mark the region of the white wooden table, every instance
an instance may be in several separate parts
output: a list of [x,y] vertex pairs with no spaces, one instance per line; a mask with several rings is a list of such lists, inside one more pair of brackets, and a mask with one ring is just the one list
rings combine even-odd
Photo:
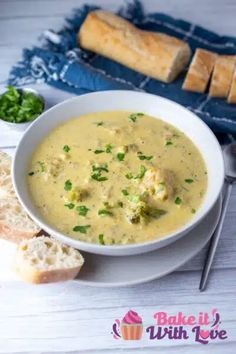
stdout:
[[[194,353],[235,354],[236,348],[236,188],[234,188],[223,230],[223,234],[218,248],[207,290],[203,293],[199,293],[198,288],[200,273],[205,255],[205,249],[181,269],[159,280],[143,285],[119,289],[92,288],[81,286],[75,281],[53,285],[31,286],[8,276],[8,272],[3,264],[12,251],[12,246],[5,243],[0,246],[0,353],[109,353],[121,352],[122,348],[125,353],[182,353]],[[62,25],[64,16],[69,14],[72,8],[81,5],[81,0],[0,0],[0,89],[3,90],[9,69],[20,58],[22,48],[34,44],[42,31],[49,28],[57,29]],[[116,318],[121,318],[131,307],[143,316],[145,326],[153,321],[152,314],[161,310],[174,314],[181,311],[187,314],[196,314],[200,311],[209,311],[213,308],[217,308],[221,315],[222,321],[221,327],[227,330],[228,339],[205,346],[191,341],[173,341],[168,340],[150,341],[146,337],[141,341],[126,342],[122,340],[113,340],[110,327]],[[236,35],[236,0],[172,0],[166,1],[144,0],[146,9],[161,11],[205,26],[222,34]],[[21,135],[9,130],[0,124],[0,148],[13,154]],[[47,100],[52,105],[70,96],[69,94],[55,90],[45,85],[36,86]],[[96,4],[102,4],[114,10],[122,1],[114,0],[109,1],[101,0]]]

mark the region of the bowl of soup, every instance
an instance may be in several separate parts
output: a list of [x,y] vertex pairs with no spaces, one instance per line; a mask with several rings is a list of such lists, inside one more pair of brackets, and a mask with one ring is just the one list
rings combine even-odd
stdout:
[[88,94],[70,99],[59,104],[42,114],[27,130],[17,148],[13,166],[13,181],[16,192],[21,203],[33,220],[47,232],[67,244],[88,252],[107,255],[131,255],[150,251],[168,245],[186,234],[202,220],[214,205],[221,191],[224,178],[224,167],[221,149],[217,140],[207,125],[191,112],[172,101],[150,94],[128,91],[107,91]]

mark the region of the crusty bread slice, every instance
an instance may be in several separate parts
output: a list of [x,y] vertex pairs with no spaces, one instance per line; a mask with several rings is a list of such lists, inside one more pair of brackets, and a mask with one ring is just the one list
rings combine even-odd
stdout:
[[25,212],[19,203],[14,191],[11,178],[11,157],[4,152],[0,151],[0,237],[5,239],[11,241],[18,243],[23,239],[27,239],[31,238],[37,234],[41,230],[29,217]]
[[116,61],[130,68],[153,78],[166,82],[172,82],[177,76],[186,66],[190,58],[191,50],[187,43],[177,38],[161,33],[145,31],[139,29],[126,20],[109,12],[98,10],[89,13],[81,27],[77,37],[81,47],[87,49]]
[[197,48],[191,63],[185,79],[182,88],[186,90],[195,92],[204,93],[206,89],[208,83],[218,54],[199,48]]
[[213,97],[220,97],[224,98],[228,96],[233,77],[233,75],[235,67],[236,60],[236,56],[228,56],[224,55],[226,56],[219,56],[216,61],[215,64],[213,72],[210,86],[209,95]]
[[236,67],[234,72],[232,81],[230,90],[227,101],[229,102],[227,103],[235,103],[236,105]]
[[29,240],[22,241],[18,246],[14,263],[14,268],[17,274],[24,280],[34,284],[56,282],[68,280],[75,278],[84,263],[84,259],[78,250],[66,245],[61,244],[53,238],[49,238],[41,235],[40,237],[36,237]]

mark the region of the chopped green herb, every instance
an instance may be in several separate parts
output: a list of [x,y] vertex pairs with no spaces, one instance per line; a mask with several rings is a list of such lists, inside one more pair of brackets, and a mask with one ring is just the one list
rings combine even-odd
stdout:
[[139,179],[143,178],[147,170],[145,166],[143,165],[140,166],[140,171],[136,177],[133,178],[138,179]]
[[157,219],[161,216],[165,215],[167,212],[166,210],[154,208],[149,208],[147,212],[147,215],[150,217]]
[[105,163],[106,164],[102,164],[98,166],[94,165],[92,166],[92,170],[95,172],[96,171],[100,172],[99,173],[103,171],[108,172],[109,172],[108,167],[109,166]]
[[63,205],[69,209],[73,209],[75,206],[75,204],[71,203],[67,203],[69,204],[65,204]]
[[185,179],[185,182],[189,184],[193,183],[195,181],[192,179]]
[[98,149],[93,152],[96,154],[104,153],[104,150],[99,149],[101,150]]
[[41,169],[41,172],[45,172],[46,171],[45,164],[45,163],[41,161],[37,161],[37,162],[39,165]]
[[180,205],[182,203],[182,199],[180,197],[176,197],[175,202],[175,204]]
[[99,242],[101,245],[105,245],[104,239],[104,235],[103,234],[99,234],[98,239],[99,237]]
[[172,145],[174,144],[170,141],[167,141],[165,145],[167,146]]
[[192,208],[191,211],[191,213],[195,214],[196,213],[196,209]]
[[142,154],[142,152],[138,152],[137,155],[138,153],[138,158],[141,160],[150,160],[154,157],[152,156],[147,156]]
[[129,194],[129,192],[125,189],[123,189],[122,192],[124,196],[128,196]]
[[70,147],[68,145],[64,145],[63,149],[67,154],[70,150]]
[[91,175],[92,179],[96,180],[97,181],[104,181],[108,180],[108,178],[104,176],[101,176],[101,173],[95,173]]
[[134,178],[132,173],[130,172],[125,175],[125,176],[127,179],[131,179]]
[[79,215],[84,216],[86,216],[88,211],[89,211],[89,207],[88,209],[85,205],[80,205],[82,206],[77,206],[76,209],[79,213]]
[[85,234],[87,233],[87,231],[91,226],[92,225],[88,225],[80,226],[82,225],[78,225],[74,227],[73,230],[73,231],[78,232]]
[[3,120],[14,123],[21,123],[31,121],[43,112],[44,106],[42,99],[38,96],[31,92],[26,92],[20,89],[16,89],[12,86],[8,86],[8,91],[0,96],[0,116]]
[[111,216],[112,214],[112,212],[106,209],[102,209],[98,210],[98,215],[107,215]]
[[123,161],[125,157],[125,153],[118,153],[117,155],[117,159],[120,161]]
[[105,147],[106,154],[107,153],[111,153],[112,152],[113,146],[111,144],[107,144]]
[[96,122],[94,123],[98,126],[102,126],[104,124],[101,120],[100,122]]
[[131,195],[133,196],[129,196],[129,200],[135,203],[138,203],[140,200],[140,196],[138,195]]
[[72,182],[69,180],[67,180],[64,184],[64,190],[69,191],[72,189]]
[[119,207],[123,208],[123,202],[122,201],[118,201],[117,203]]
[[33,176],[34,174],[34,172],[32,171],[28,173],[29,176]]
[[134,113],[128,116],[130,117],[128,117],[132,122],[136,122],[137,118],[144,115],[144,113]]

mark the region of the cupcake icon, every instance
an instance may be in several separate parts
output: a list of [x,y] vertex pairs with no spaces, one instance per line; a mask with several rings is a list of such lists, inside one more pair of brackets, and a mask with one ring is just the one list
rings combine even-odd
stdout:
[[140,340],[142,336],[143,329],[142,318],[135,311],[131,310],[127,312],[127,313],[124,317],[121,323],[120,330],[121,330],[122,338],[125,340]]

